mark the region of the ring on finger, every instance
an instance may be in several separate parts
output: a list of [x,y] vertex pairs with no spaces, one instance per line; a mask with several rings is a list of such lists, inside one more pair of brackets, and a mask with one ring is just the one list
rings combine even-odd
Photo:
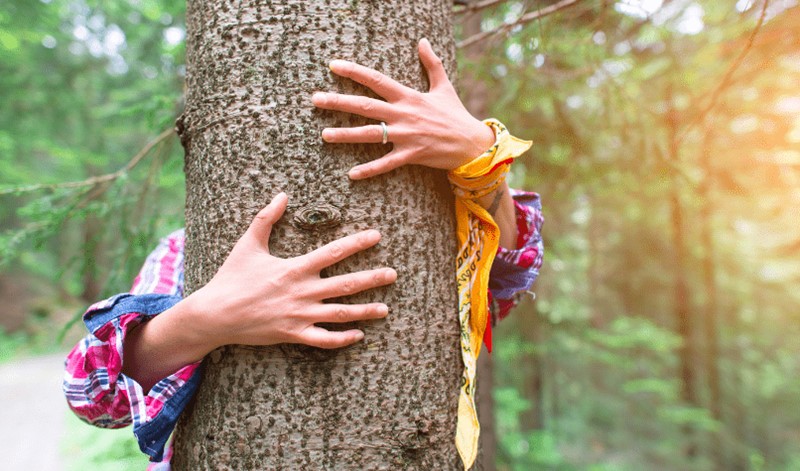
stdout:
[[382,144],[386,144],[388,141],[388,126],[385,122],[381,121],[380,126],[381,124],[382,132]]

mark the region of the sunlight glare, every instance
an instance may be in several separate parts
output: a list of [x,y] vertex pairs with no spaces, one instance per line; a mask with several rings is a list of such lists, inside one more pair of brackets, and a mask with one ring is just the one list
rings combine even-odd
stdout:
[[184,40],[185,34],[184,30],[180,27],[172,26],[164,30],[164,39],[169,46],[174,46],[180,43]]
[[686,8],[683,13],[676,26],[676,30],[682,34],[693,35],[700,33],[704,28],[703,16],[705,12],[701,6],[695,3],[693,3]]
[[650,16],[662,7],[663,0],[620,0],[615,5],[615,9],[619,12],[628,15],[644,19]]

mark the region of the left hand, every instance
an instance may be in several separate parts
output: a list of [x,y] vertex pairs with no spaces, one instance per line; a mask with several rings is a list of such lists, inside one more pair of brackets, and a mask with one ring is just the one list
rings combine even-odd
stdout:
[[[363,179],[385,173],[404,165],[414,164],[443,169],[452,170],[479,156],[495,142],[493,130],[471,115],[465,108],[448,78],[441,60],[435,55],[430,44],[425,38],[419,42],[419,57],[428,74],[430,89],[426,94],[407,87],[377,71],[348,61],[335,60],[330,63],[331,70],[338,75],[347,77],[369,88],[387,101],[360,96],[317,92],[312,97],[312,102],[319,108],[356,114],[386,123],[388,127],[388,142],[393,143],[393,149],[381,158],[352,168],[348,173],[350,179]],[[327,143],[382,143],[383,129],[379,124],[352,128],[325,128],[321,136]]]

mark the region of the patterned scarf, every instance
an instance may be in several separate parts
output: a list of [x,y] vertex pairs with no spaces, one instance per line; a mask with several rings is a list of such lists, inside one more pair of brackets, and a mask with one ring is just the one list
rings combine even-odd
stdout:
[[483,121],[495,131],[496,143],[482,155],[470,162],[449,172],[448,176],[456,198],[455,203],[459,249],[456,264],[459,317],[461,336],[460,344],[464,366],[461,389],[459,397],[456,437],[456,446],[466,470],[470,469],[476,459],[480,429],[475,402],[475,375],[481,344],[489,318],[488,303],[488,284],[491,267],[499,245],[500,230],[489,212],[477,203],[477,199],[494,192],[504,182],[512,161],[530,148],[533,142],[521,140],[510,135],[505,126],[496,120],[491,119]]

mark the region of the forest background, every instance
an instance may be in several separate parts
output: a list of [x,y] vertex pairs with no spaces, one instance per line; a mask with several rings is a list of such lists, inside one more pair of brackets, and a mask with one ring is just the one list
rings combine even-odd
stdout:
[[[534,141],[533,150],[514,164],[511,186],[539,191],[544,203],[546,259],[534,292],[495,330],[494,380],[496,463],[499,470],[800,470],[800,289],[800,215],[800,9],[795,0],[583,0],[540,1],[484,0],[454,4],[462,91],[503,122],[517,135]],[[6,0],[0,7],[0,352],[0,362],[12,362],[35,353],[65,351],[82,333],[80,315],[89,303],[127,289],[147,253],[164,234],[183,225],[184,190],[181,147],[171,130],[181,109],[184,73],[184,2],[180,0]],[[74,468],[143,469],[131,433],[96,432],[76,421],[61,448]]]

